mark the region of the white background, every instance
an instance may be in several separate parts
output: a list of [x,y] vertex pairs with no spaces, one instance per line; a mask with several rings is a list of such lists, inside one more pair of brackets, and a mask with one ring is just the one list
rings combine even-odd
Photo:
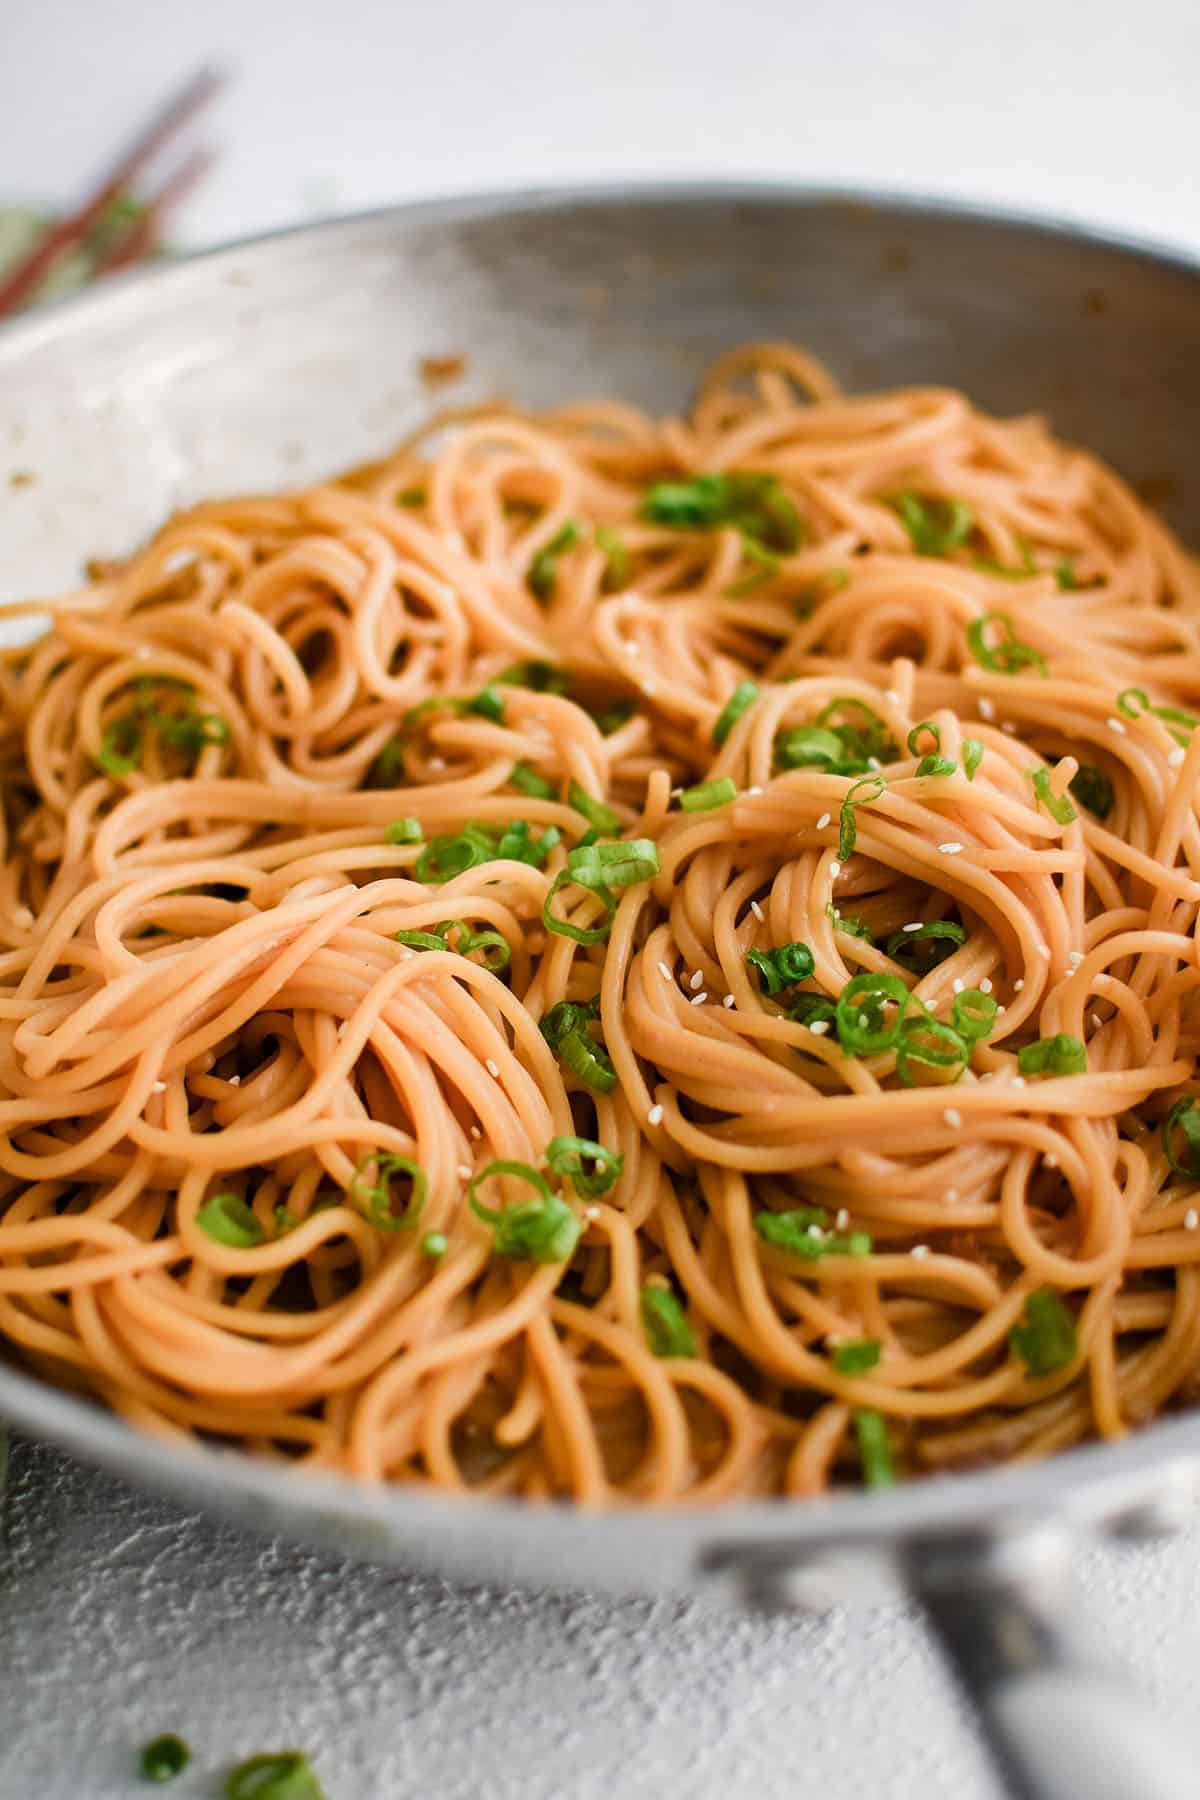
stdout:
[[[1200,249],[1200,4],[1195,0],[823,0],[597,0],[444,0],[442,6],[359,0],[0,0],[0,200],[68,201],[162,94],[202,58],[227,60],[236,79],[213,120],[222,162],[178,228],[194,244],[320,213],[458,189],[653,175],[762,175],[933,192],[1071,216]],[[178,1720],[211,1758],[299,1738],[315,1752],[333,1800],[620,1800],[679,1792],[698,1800],[992,1800],[994,1790],[915,1622],[892,1612],[819,1624],[723,1622],[695,1608],[475,1595],[254,1545],[28,1453],[20,1459],[0,1561],[0,1640],[14,1649],[0,1694],[0,1792],[65,1800],[132,1800],[129,1744]],[[1085,1564],[1091,1599],[1109,1634],[1177,1720],[1194,1711],[1200,1687],[1200,1529],[1154,1553],[1096,1552]],[[178,1794],[214,1791],[199,1776]]]

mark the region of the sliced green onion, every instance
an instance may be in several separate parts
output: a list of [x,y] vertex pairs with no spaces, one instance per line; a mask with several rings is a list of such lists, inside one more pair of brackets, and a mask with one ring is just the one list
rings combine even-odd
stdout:
[[1041,1287],[1026,1298],[1022,1324],[1015,1325],[1009,1333],[1009,1343],[1034,1379],[1044,1378],[1069,1365],[1078,1354],[1078,1333],[1075,1319],[1056,1291]]
[[1194,715],[1182,709],[1168,705],[1152,703],[1144,689],[1132,687],[1123,690],[1116,700],[1117,709],[1125,718],[1136,719],[1145,713],[1171,726],[1182,726],[1183,730],[1172,730],[1170,734],[1179,745],[1187,747],[1191,734],[1200,722]]
[[745,962],[759,971],[763,993],[773,996],[781,992],[785,987],[797,984],[810,977],[814,973],[815,962],[811,949],[801,941],[796,940],[769,951],[753,949],[746,952]]
[[982,760],[984,752],[984,746],[980,740],[968,737],[962,740],[962,758],[964,772],[968,780],[973,781]]
[[373,767],[373,779],[377,785],[392,786],[402,783],[404,776],[404,751],[402,739],[394,737],[384,744],[375,760]]
[[789,1020],[809,1026],[820,1023],[828,1024],[831,1028],[828,1035],[837,1038],[836,1022],[837,1013],[835,1004],[826,997],[815,993],[804,992],[796,995],[789,1005],[787,1016]]
[[116,778],[127,775],[140,766],[144,747],[144,733],[142,724],[136,715],[129,713],[116,718],[104,731],[96,761],[101,771]]
[[414,817],[406,816],[398,820],[388,823],[385,827],[383,836],[385,844],[391,847],[421,843],[423,839],[423,831],[420,822]]
[[759,1236],[772,1247],[810,1261],[818,1260],[827,1255],[869,1256],[873,1242],[868,1234],[860,1232],[844,1235],[826,1231],[814,1216],[811,1208],[801,1208],[782,1212],[760,1211],[755,1215],[754,1226]]
[[225,1800],[327,1800],[307,1755],[297,1750],[259,1754],[238,1764],[227,1776],[224,1789]]
[[440,884],[456,877],[472,867],[480,866],[493,858],[495,851],[494,841],[479,828],[468,825],[462,833],[438,836],[430,840],[417,860],[414,872],[417,880],[426,884]]
[[532,837],[529,823],[523,819],[508,823],[495,849],[495,859],[517,861],[539,869],[543,868],[551,851],[561,840],[561,833],[557,827],[550,826],[536,839]]
[[497,724],[504,723],[504,699],[491,684],[483,688],[477,695],[466,701],[463,708],[464,712],[477,715]]
[[680,806],[685,811],[691,812],[711,810],[727,805],[737,798],[737,787],[731,777],[723,777],[689,787],[680,796]]
[[1043,768],[1030,771],[1036,803],[1042,806],[1059,825],[1066,825],[1075,821],[1078,815],[1074,806],[1067,797],[1055,794],[1051,787],[1049,771]]
[[873,935],[870,928],[862,919],[852,915],[844,915],[830,902],[826,902],[825,912],[835,930],[841,931],[852,937],[873,942]]
[[[467,1185],[466,1196],[472,1212],[482,1221],[492,1225],[495,1253],[514,1261],[532,1261],[542,1264],[566,1263],[573,1253],[582,1230],[582,1220],[560,1196],[555,1195],[546,1179],[530,1165],[517,1161],[501,1160],[490,1163]],[[495,1176],[511,1176],[533,1187],[536,1198],[497,1210],[484,1205],[476,1196],[481,1184]]]
[[461,955],[468,958],[479,952],[480,966],[492,973],[499,974],[511,964],[511,951],[506,938],[497,930],[486,928],[480,931],[467,932],[465,938],[456,947]]
[[888,1489],[895,1485],[896,1478],[886,1423],[882,1414],[872,1409],[859,1409],[853,1414],[865,1485],[872,1490]]
[[776,767],[784,771],[800,768],[815,767],[838,773],[845,772],[841,767],[844,757],[844,745],[837,733],[817,726],[809,725],[794,727],[777,734],[774,743],[774,755]]
[[655,484],[644,494],[640,510],[645,521],[678,530],[713,530],[725,525],[734,526],[766,551],[793,552],[800,544],[804,527],[800,514],[777,477],[764,473],[732,472],[709,474]]
[[1084,1045],[1074,1036],[1062,1033],[1042,1038],[1020,1050],[1018,1056],[1019,1073],[1024,1076],[1048,1074],[1054,1076],[1066,1076],[1087,1073],[1087,1057]]
[[742,549],[744,557],[754,565],[751,572],[734,583],[724,590],[724,598],[742,598],[755,591],[776,574],[780,567],[780,560],[775,554],[766,550],[750,536],[742,532]]
[[1077,589],[1080,585],[1075,571],[1073,561],[1069,558],[1063,558],[1057,565],[1055,571],[1057,584],[1060,591],[1071,591]]
[[567,520],[560,529],[531,560],[526,578],[528,587],[536,597],[544,601],[551,597],[556,580],[558,563],[561,556],[579,542],[581,534],[579,527],[573,520]]
[[902,491],[893,496],[890,503],[899,516],[917,553],[929,557],[944,557],[967,541],[974,527],[973,515],[969,506],[957,499],[938,497],[923,498],[910,491]]
[[493,680],[498,684],[519,686],[538,692],[562,695],[567,693],[569,684],[567,674],[555,664],[543,659],[535,659],[512,665]]
[[877,1366],[881,1358],[882,1348],[879,1338],[868,1337],[856,1340],[845,1340],[834,1347],[833,1362],[837,1372],[844,1375],[853,1376],[866,1373]]
[[432,1231],[426,1233],[421,1240],[421,1249],[424,1254],[435,1260],[442,1258],[446,1253],[449,1246],[448,1239],[445,1234],[439,1231]]
[[847,794],[840,810],[840,822],[838,852],[838,859],[844,864],[854,853],[857,841],[856,808],[870,803],[880,797],[887,785],[881,776],[868,776],[854,782]]
[[759,696],[760,690],[758,684],[750,680],[743,680],[737,684],[720,712],[714,725],[712,735],[714,744],[720,746],[724,744],[734,726]]
[[217,1243],[236,1249],[250,1249],[260,1244],[264,1236],[264,1230],[256,1215],[247,1203],[233,1193],[221,1192],[211,1197],[199,1210],[196,1216],[196,1225]]
[[593,716],[597,727],[603,736],[611,736],[630,720],[635,710],[632,702],[622,701],[613,704]]
[[940,729],[934,722],[926,720],[918,723],[908,733],[906,743],[910,754],[920,757],[923,753],[918,742],[922,733],[928,733],[933,741],[932,747],[935,752],[941,749],[941,734]]
[[555,1137],[546,1146],[546,1163],[553,1174],[569,1177],[577,1193],[590,1198],[605,1194],[620,1177],[624,1164],[624,1155],[609,1150],[595,1141],[578,1137]]
[[922,758],[915,772],[918,777],[942,776],[940,777],[952,776],[957,773],[957,764],[951,759],[930,753]]
[[509,785],[528,796],[540,799],[551,799],[555,797],[556,791],[554,784],[532,767],[528,762],[523,760],[515,764],[509,775]]
[[395,941],[405,947],[418,951],[444,951],[450,948],[442,931],[428,932],[421,930],[401,930],[394,933]]
[[1115,797],[1112,781],[1104,770],[1098,766],[1083,764],[1069,785],[1069,792],[1084,808],[1100,819],[1106,818],[1112,809]]
[[[350,1191],[351,1195],[361,1206],[370,1222],[379,1229],[389,1231],[407,1230],[414,1228],[424,1210],[428,1195],[428,1178],[422,1167],[410,1158],[368,1151],[360,1161]],[[407,1202],[400,1213],[394,1212],[391,1183],[397,1177],[408,1180],[411,1185]],[[376,1164],[377,1178],[375,1185],[365,1186],[360,1179],[363,1171],[372,1163]]]
[[[1194,1095],[1187,1095],[1176,1101],[1172,1107],[1163,1126],[1162,1138],[1165,1155],[1172,1171],[1185,1179],[1195,1181],[1200,1180],[1200,1108]],[[1176,1131],[1183,1137],[1183,1157],[1175,1151],[1172,1141]]]
[[[850,765],[860,763],[869,767],[871,760],[882,762],[893,760],[898,753],[898,747],[890,737],[887,722],[865,702],[854,696],[836,696],[827,703],[817,715],[816,726],[832,728],[842,747],[843,773],[853,772]],[[838,715],[851,714],[851,720],[834,723]]]
[[893,934],[888,939],[884,950],[887,956],[912,972],[925,973],[947,959],[965,940],[966,932],[959,923],[948,920],[934,920],[919,925],[916,929],[904,929]]
[[[1018,639],[1011,616],[1002,612],[991,612],[974,619],[966,633],[968,647],[975,661],[988,672],[1016,675],[1024,667],[1036,668],[1043,677],[1047,674],[1046,660],[1040,651]],[[989,627],[999,627],[1005,635],[996,643],[988,644],[986,634]]]
[[597,526],[594,532],[594,540],[598,548],[606,555],[606,566],[602,583],[603,592],[610,593],[621,591],[628,586],[631,566],[630,554],[624,539],[617,530],[604,526]]
[[967,989],[954,997],[951,1012],[951,1027],[971,1045],[989,1035],[998,1013],[998,1005],[994,998],[978,989]]
[[646,1340],[653,1354],[659,1358],[690,1357],[695,1356],[695,1340],[683,1308],[673,1292],[657,1285],[647,1284],[640,1289],[639,1309]]
[[141,1750],[139,1760],[139,1771],[143,1780],[156,1784],[164,1784],[173,1780],[181,1773],[191,1760],[191,1753],[185,1742],[175,1734],[164,1734],[147,1743]]
[[[583,946],[601,943],[607,939],[616,910],[616,897],[607,887],[599,883],[579,883],[579,879],[570,869],[563,869],[554,879],[543,903],[542,920],[546,929],[557,935],[566,937]],[[598,926],[582,927],[555,915],[551,908],[554,898],[564,888],[575,884],[584,885],[602,904],[605,910],[602,922]]]
[[660,860],[656,843],[650,839],[641,838],[585,845],[581,843],[568,853],[567,872],[582,885],[589,886],[600,884],[615,891],[653,878],[660,873]]
[[160,737],[169,747],[194,755],[207,745],[227,743],[231,735],[231,729],[227,721],[219,714],[190,711],[177,715],[165,714],[156,710],[147,713],[147,719],[156,729]]
[[897,1044],[897,1072],[904,1086],[912,1086],[916,1082],[909,1065],[939,1070],[961,1070],[970,1058],[970,1046],[953,1027],[940,1021],[926,1008],[918,1013],[904,1018]]
[[1117,695],[1116,710],[1125,718],[1135,720],[1150,709],[1150,701],[1146,690],[1130,686]]
[[592,1029],[598,1018],[599,1000],[586,1003],[560,1002],[543,1019],[540,1027],[542,1034],[561,1062],[585,1085],[595,1092],[609,1093],[616,1085],[615,1069],[603,1043],[592,1035]]
[[[908,987],[899,977],[873,972],[864,972],[852,978],[843,989],[837,1001],[838,1039],[849,1054],[860,1056],[879,1054],[895,1047],[900,1037],[911,996]],[[889,1017],[887,1008],[893,1009]]]
[[569,784],[567,798],[568,804],[588,820],[589,825],[604,833],[614,833],[620,830],[620,816],[603,801],[589,794],[578,781],[572,779]]

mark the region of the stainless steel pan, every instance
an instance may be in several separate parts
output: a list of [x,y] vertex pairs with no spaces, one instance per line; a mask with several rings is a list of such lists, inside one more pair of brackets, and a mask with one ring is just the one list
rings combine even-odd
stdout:
[[[11,597],[71,583],[84,556],[120,553],[175,506],[206,494],[291,484],[377,453],[429,410],[417,359],[466,351],[471,366],[455,400],[509,394],[533,405],[587,392],[622,394],[655,406],[680,406],[707,359],[745,338],[794,337],[815,348],[851,386],[929,381],[959,384],[996,410],[1039,409],[1165,497],[1178,529],[1200,542],[1200,267],[1178,257],[1058,226],[885,198],[774,188],[712,186],[490,197],[412,206],[286,233],[122,281],[0,331],[0,592]],[[269,1530],[467,1579],[636,1591],[720,1586],[755,1607],[811,1606],[862,1584],[900,1583],[921,1600],[984,1720],[1015,1794],[1034,1800],[1192,1800],[1200,1790],[1200,1756],[1167,1743],[1135,1693],[1064,1626],[1069,1547],[1082,1530],[1140,1533],[1168,1527],[1200,1492],[1200,1414],[1163,1422],[1116,1446],[1084,1448],[1037,1467],[1011,1467],[809,1505],[758,1504],[721,1511],[603,1516],[351,1487],[212,1452],[179,1450],[139,1437],[110,1416],[0,1363],[0,1415],[133,1479]]]

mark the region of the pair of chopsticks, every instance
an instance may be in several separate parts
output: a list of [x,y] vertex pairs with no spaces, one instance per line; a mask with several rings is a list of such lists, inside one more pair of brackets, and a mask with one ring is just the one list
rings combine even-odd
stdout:
[[101,246],[90,269],[90,278],[130,266],[153,254],[162,241],[164,227],[171,213],[210,167],[214,153],[203,145],[187,153],[144,205],[126,205],[135,198],[134,187],[158,153],[183,133],[224,84],[224,75],[212,69],[202,69],[171,97],[96,185],[80,209],[46,228],[19,264],[0,279],[0,317],[11,314],[31,299],[62,258],[87,246],[89,238],[112,219],[121,226]]

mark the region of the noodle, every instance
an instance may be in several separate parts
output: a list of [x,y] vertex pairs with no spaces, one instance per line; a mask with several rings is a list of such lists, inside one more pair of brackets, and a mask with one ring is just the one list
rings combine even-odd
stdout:
[[616,403],[442,419],[386,461],[305,493],[198,505],[75,595],[6,611],[50,628],[0,655],[0,1338],[39,1375],[96,1397],[142,1429],[378,1480],[601,1505],[796,1495],[1047,1453],[1092,1435],[1115,1437],[1197,1394],[1200,1300],[1200,808],[1200,573],[1114,473],[1027,418],[998,422],[936,388],[846,398],[819,364],[790,346],[754,345],[715,366],[688,417],[657,421]]

